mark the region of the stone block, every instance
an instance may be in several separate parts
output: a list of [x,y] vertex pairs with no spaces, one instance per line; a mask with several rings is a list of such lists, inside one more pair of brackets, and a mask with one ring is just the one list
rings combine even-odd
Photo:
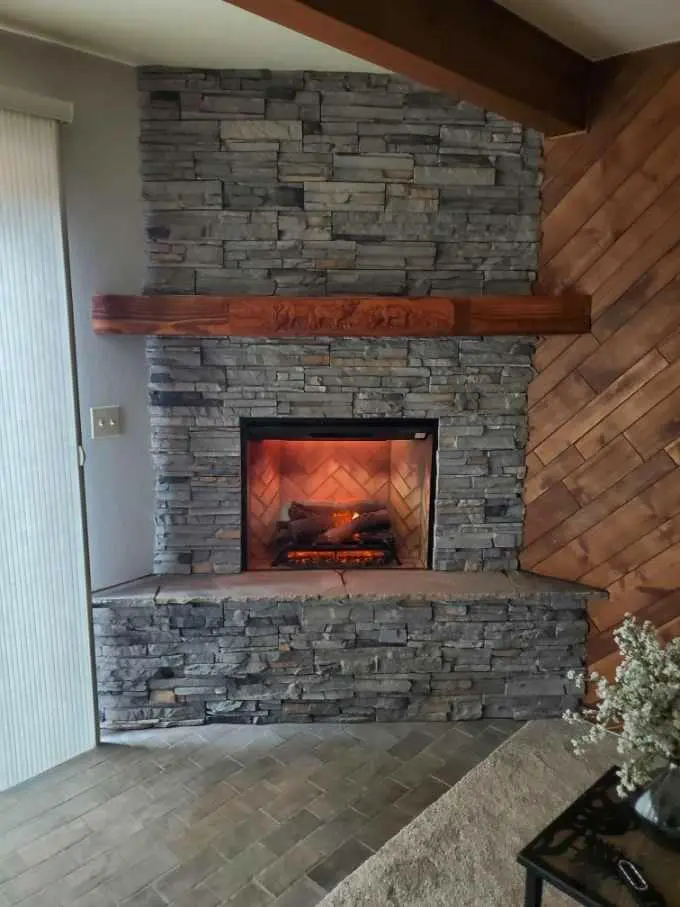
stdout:
[[392,295],[398,295],[404,292],[406,280],[405,271],[400,269],[389,269],[351,270],[340,269],[327,272],[327,289],[329,294],[344,295],[354,293],[364,293]]
[[140,142],[142,147],[149,146],[174,150],[191,148],[199,150],[208,148],[219,149],[220,123],[214,122],[193,120],[163,121],[142,121],[140,133]]
[[263,209],[286,210],[301,210],[304,205],[304,193],[301,187],[285,186],[248,185],[240,181],[238,184],[231,184],[225,188],[224,197],[224,207],[233,210],[248,210]]
[[356,629],[356,637],[362,645],[364,640],[371,645],[405,645],[408,639],[406,627],[378,627],[371,625],[358,625]]
[[[215,242],[211,243],[149,243],[146,248],[149,261],[152,266],[181,266],[189,268],[198,267],[222,267],[224,260],[224,251],[222,242]],[[152,281],[157,282],[157,275]]]
[[196,292],[200,294],[217,294],[234,295],[252,293],[260,295],[273,295],[276,288],[276,283],[269,275],[269,270],[263,269],[255,275],[255,269],[251,269],[250,273],[235,269],[202,269],[196,273]]
[[456,696],[452,699],[451,706],[451,720],[464,720],[481,719],[483,710],[482,696]]
[[322,121],[330,121],[334,123],[338,121],[350,121],[354,123],[361,121],[383,122],[388,123],[402,120],[404,115],[401,105],[397,106],[353,104],[347,102],[343,104],[337,103],[328,103],[324,94],[322,98],[321,115]]
[[433,267],[436,253],[436,247],[434,243],[420,242],[382,242],[378,243],[357,243],[357,265],[359,269],[387,269],[396,270],[414,267]]
[[554,697],[546,696],[539,699],[532,697],[510,697],[506,695],[489,695],[484,697],[483,714],[485,718],[508,718],[519,721],[529,720],[528,717],[559,718],[567,707],[568,697]]
[[538,675],[526,678],[514,677],[508,681],[506,691],[508,696],[531,697],[554,696],[563,696],[567,693],[565,677]]
[[220,125],[220,135],[223,140],[235,140],[253,142],[262,140],[267,141],[280,141],[287,140],[302,141],[302,123],[294,120],[232,120],[230,121],[222,121]]
[[333,170],[334,178],[338,180],[346,179],[372,182],[391,181],[399,182],[408,181],[412,177],[414,168],[413,157],[407,154],[389,154],[363,153],[355,155],[337,153],[333,154]]
[[142,188],[142,195],[144,200],[152,208],[156,210],[181,209],[221,208],[223,203],[222,194],[222,184],[220,180],[144,180]]
[[439,190],[435,188],[416,186],[412,184],[388,183],[386,190],[386,211],[399,212],[405,212],[434,213],[438,211],[439,205]]
[[349,210],[357,212],[369,211],[382,211],[385,205],[385,182],[368,183],[353,181],[325,181],[319,180],[304,182],[304,206],[306,211],[320,211]]
[[183,656],[164,656],[163,659],[147,657],[137,658],[128,658],[120,656],[110,657],[100,657],[97,661],[97,680],[98,688],[104,691],[119,689],[128,691],[145,688],[147,682],[159,672],[170,671],[183,668],[184,663]]
[[435,622],[421,627],[409,627],[409,640],[422,641],[426,642],[433,641],[439,642],[446,646],[452,646],[457,648],[481,646],[484,638],[484,624],[467,621],[447,621],[440,624]]
[[[324,104],[328,107],[338,106],[357,105],[365,107],[376,108],[392,107],[396,109],[404,107],[404,95],[393,91],[372,89],[368,90],[344,90],[323,89],[322,97]],[[380,118],[375,115],[364,117],[356,116],[355,123],[366,119],[370,121]],[[328,118],[332,120],[333,116]]]
[[332,237],[332,231],[331,215],[323,213],[302,212],[298,213],[288,213],[284,215],[280,215],[278,223],[280,238],[284,240],[293,239],[320,241],[330,241]]
[[148,267],[144,286],[145,292],[160,293],[195,293],[195,271],[186,268],[168,267]]
[[496,179],[496,171],[493,166],[485,165],[466,165],[460,162],[455,166],[415,166],[413,176],[415,185],[444,186],[454,185],[479,186],[493,186]]
[[276,212],[222,211],[166,211],[154,213],[147,218],[147,236],[153,241],[177,241],[198,242],[206,240],[278,240],[277,216]]
[[477,620],[483,619],[478,616],[476,609],[478,606],[474,604],[470,605],[445,602],[434,602],[433,611],[434,622],[438,624],[449,621],[458,621],[465,620],[469,612],[475,615],[474,619]]
[[478,648],[458,648],[452,647],[450,652],[447,656],[447,661],[450,657],[454,671],[471,672],[487,672],[493,668],[490,650]]
[[255,96],[252,92],[239,92],[231,91],[227,93],[214,93],[182,92],[180,96],[182,113],[183,118],[188,120],[207,119],[213,119],[220,120],[253,116],[263,116],[265,111],[265,102],[263,98]]
[[311,152],[281,153],[278,158],[278,178],[280,182],[287,182],[300,183],[319,180],[326,181],[331,177],[332,169],[332,157],[330,153],[319,152],[315,153]]
[[395,675],[384,676],[377,675],[368,677],[354,677],[351,682],[351,689],[358,694],[406,694],[411,692],[415,682],[414,677],[407,675],[403,676]]

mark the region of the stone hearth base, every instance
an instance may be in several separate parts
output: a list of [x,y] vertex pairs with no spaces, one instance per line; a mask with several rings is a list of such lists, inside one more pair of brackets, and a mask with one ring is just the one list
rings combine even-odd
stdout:
[[415,720],[452,720],[499,716],[520,719],[555,716],[576,704],[578,693],[565,674],[583,666],[587,599],[607,594],[587,587],[523,573],[456,573],[394,570],[344,572],[262,572],[220,577],[149,577],[95,594],[93,604],[99,706],[103,727],[120,728],[198,724],[210,720],[237,722]]

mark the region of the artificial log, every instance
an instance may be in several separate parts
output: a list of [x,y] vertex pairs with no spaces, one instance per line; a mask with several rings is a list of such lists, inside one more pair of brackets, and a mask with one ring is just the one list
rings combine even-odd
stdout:
[[289,526],[290,536],[294,542],[311,541],[319,537],[332,526],[332,516],[329,512],[328,514],[317,514],[290,521]]
[[341,544],[350,540],[356,535],[361,535],[366,532],[389,529],[391,524],[389,512],[385,509],[362,514],[342,525],[330,528],[320,535],[317,542],[327,544]]
[[384,503],[370,500],[358,500],[346,502],[291,502],[288,512],[290,520],[296,520],[316,515],[330,515],[340,512],[366,513],[384,509]]

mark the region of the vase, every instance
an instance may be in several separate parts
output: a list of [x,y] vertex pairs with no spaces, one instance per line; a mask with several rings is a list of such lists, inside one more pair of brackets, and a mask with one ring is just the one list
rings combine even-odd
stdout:
[[680,842],[680,763],[670,763],[667,767],[655,776],[640,792],[634,799],[633,807],[637,815],[656,829],[659,833],[675,842]]

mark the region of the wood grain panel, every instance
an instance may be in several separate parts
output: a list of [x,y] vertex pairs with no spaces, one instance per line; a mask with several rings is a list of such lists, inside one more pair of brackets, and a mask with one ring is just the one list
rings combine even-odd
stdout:
[[654,557],[645,564],[623,577],[610,587],[612,599],[608,601],[597,601],[592,603],[591,618],[599,630],[605,630],[618,624],[621,618],[620,608],[626,613],[635,613],[661,599],[677,590],[678,582],[678,570],[680,566],[680,545],[674,545]]
[[572,343],[540,372],[531,383],[529,387],[529,405],[534,404],[548,393],[577,368],[579,364],[598,348],[599,344],[592,334],[584,334],[576,342]]
[[613,631],[628,610],[654,622],[666,637],[680,634],[680,46],[666,47],[617,59],[600,103],[601,114],[588,135],[550,140],[545,157],[542,260],[538,283],[542,292],[577,291],[592,294],[592,331],[581,337],[548,337],[538,345],[535,363],[538,373],[529,392],[532,469],[525,482],[526,532],[522,566],[543,573],[608,588],[611,600],[593,604],[589,656],[593,668],[611,674],[616,664]]
[[584,458],[591,458],[614,438],[634,424],[680,385],[680,361],[663,369],[639,390],[577,441],[575,446]]
[[549,465],[544,467],[538,457],[532,454],[538,467],[531,471],[527,470],[527,477],[524,490],[524,498],[527,503],[533,501],[558,482],[573,473],[585,460],[575,447],[570,446]]
[[[654,350],[634,364],[611,384],[605,387],[602,392],[593,396],[589,403],[578,411],[536,449],[537,456],[546,464],[565,449],[568,444],[575,442],[586,432],[596,425],[665,367],[667,363],[662,355]],[[577,371],[581,380],[594,392],[593,382],[589,382]]]
[[[528,450],[532,449],[548,438],[586,405],[595,395],[589,384],[576,372],[572,372],[536,405],[530,409],[529,416],[530,432],[528,444]],[[545,465],[546,462],[537,449],[537,454]]]
[[527,513],[524,532],[525,540],[528,544],[541,537],[553,527],[561,523],[578,509],[578,503],[562,483],[556,483],[553,487],[538,498],[531,509]]
[[603,62],[598,68],[600,96],[597,101],[598,115],[591,124],[587,134],[570,136],[557,140],[548,140],[546,177],[543,198],[543,209],[547,215],[563,198],[568,191],[587,170],[592,163],[597,162],[613,140],[639,112],[648,100],[661,91],[665,82],[676,73],[678,55],[675,48],[669,46],[653,50],[614,58]]
[[[598,292],[598,312],[616,299],[621,291],[621,283],[630,275],[627,287],[631,284],[640,266],[643,256],[647,256],[650,266],[678,241],[678,220],[674,216],[680,206],[680,180],[676,180],[616,241],[580,278],[579,283],[591,293]],[[632,255],[637,264],[627,273],[626,266]]]
[[92,323],[95,333],[193,336],[297,337],[308,336],[373,337],[411,336],[416,337],[586,333],[590,327],[590,299],[580,294],[563,295],[451,297],[311,297],[160,295],[139,296],[99,295],[93,298]]
[[659,349],[666,359],[670,362],[680,359],[680,330],[678,330],[659,345]]
[[[525,567],[549,574],[538,567],[545,559],[568,544],[571,540],[580,536],[613,512],[635,497],[660,478],[674,470],[675,464],[667,454],[661,453],[650,460],[642,464],[593,501],[579,509],[571,516],[551,531],[543,534],[533,542],[528,542],[526,536],[522,562]],[[530,520],[535,506],[541,504],[543,495],[532,506],[527,508],[527,520]]]
[[[583,573],[594,564],[606,563],[608,557],[612,557],[641,534],[657,526],[680,507],[680,486],[673,472],[619,508],[592,528],[578,537],[554,555],[541,563],[541,569],[561,578],[568,578],[576,574],[580,580]],[[655,554],[653,549],[648,556]]]
[[622,437],[618,437],[595,457],[565,477],[564,484],[581,506],[596,498],[643,462],[639,454],[629,441]]
[[626,431],[625,436],[642,456],[648,457],[667,445],[672,444],[680,437],[680,387],[678,389],[636,422],[631,428]]
[[[680,541],[680,513],[671,519],[664,522],[648,533],[638,538],[624,549],[610,556],[606,562],[584,574],[581,579],[584,583],[599,587],[609,587],[624,574],[629,572],[648,560],[656,553],[675,543]],[[635,534],[639,536],[639,529]]]
[[545,236],[541,251],[543,260],[549,261],[631,174],[637,170],[656,147],[674,129],[674,118],[680,98],[680,73],[676,73],[663,88],[620,133],[569,192],[544,219]]
[[556,292],[571,285],[611,247],[622,233],[630,227],[667,186],[671,184],[680,174],[680,156],[676,153],[680,142],[680,126],[669,135],[644,162],[604,203],[544,267]]

